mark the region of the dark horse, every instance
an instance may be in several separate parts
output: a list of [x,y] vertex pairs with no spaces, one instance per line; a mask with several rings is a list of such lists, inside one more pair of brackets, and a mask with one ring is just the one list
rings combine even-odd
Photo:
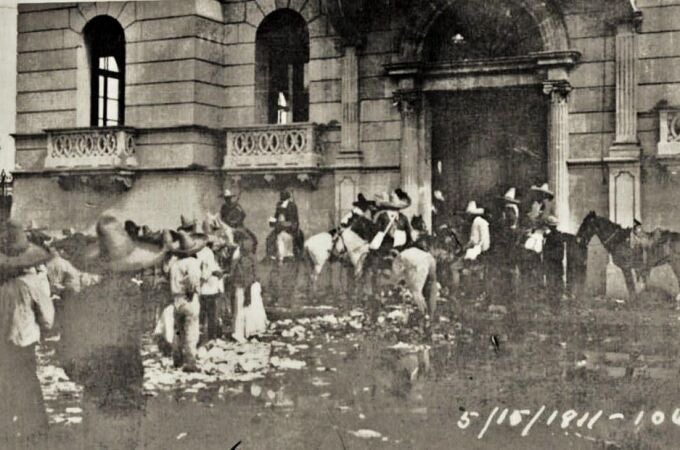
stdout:
[[622,227],[603,217],[598,216],[592,210],[584,219],[576,235],[585,246],[596,234],[612,258],[612,262],[622,270],[630,298],[634,300],[637,298],[634,269],[639,275],[644,283],[651,268],[667,264],[671,266],[677,280],[680,281],[680,233],[657,229],[650,233],[643,232],[641,238],[642,245],[647,256],[647,261],[643,262],[631,244],[631,229]]

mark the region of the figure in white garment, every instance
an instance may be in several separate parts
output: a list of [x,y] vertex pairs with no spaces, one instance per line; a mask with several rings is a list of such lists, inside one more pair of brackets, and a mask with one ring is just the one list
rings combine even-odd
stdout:
[[284,92],[278,92],[277,109],[278,113],[277,122],[279,124],[286,124],[290,123],[290,110],[286,96]]
[[490,246],[490,241],[489,224],[482,216],[484,213],[484,209],[477,206],[476,201],[470,201],[465,212],[468,215],[473,217],[469,238],[464,259],[470,261],[475,261],[483,253],[489,250]]

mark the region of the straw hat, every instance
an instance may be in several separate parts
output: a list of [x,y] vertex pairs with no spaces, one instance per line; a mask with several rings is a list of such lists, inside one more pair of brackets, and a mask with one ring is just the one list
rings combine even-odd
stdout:
[[131,272],[150,267],[162,262],[167,252],[163,245],[154,244],[149,242],[143,242],[129,235],[122,223],[115,218],[110,216],[101,217],[96,226],[97,238],[96,242],[87,246],[72,262],[77,268],[92,273],[107,271],[116,272]]
[[192,219],[190,220],[182,214],[180,218],[181,223],[179,227],[178,226],[178,231],[183,231],[196,232],[197,230],[197,226],[198,224],[196,219]]
[[481,208],[477,206],[476,201],[475,202],[474,200],[469,202],[465,211],[466,214],[477,215],[482,215],[484,212],[484,208]]
[[550,226],[558,226],[559,224],[558,218],[552,215],[549,215],[545,220],[546,224]]
[[0,274],[6,274],[13,273],[28,268],[42,264],[51,259],[50,253],[44,248],[29,241],[28,236],[21,225],[13,220],[9,220],[0,227]]
[[233,197],[233,194],[231,190],[229,189],[224,189],[222,197]]
[[203,249],[208,244],[208,235],[196,233],[191,233],[181,230],[173,233],[173,239],[174,241],[170,247],[170,252],[178,256],[187,257],[193,256]]
[[390,194],[384,193],[376,194],[375,201],[376,205],[378,209],[395,210],[399,210],[407,208],[411,205],[411,200],[407,193],[400,189],[397,189]]
[[554,197],[554,193],[549,189],[548,183],[543,183],[540,187],[538,186],[532,185],[530,189],[531,191],[538,192],[549,195],[549,196]]
[[520,204],[520,201],[516,199],[516,189],[515,187],[511,187],[505,194],[502,198],[505,202],[515,204]]

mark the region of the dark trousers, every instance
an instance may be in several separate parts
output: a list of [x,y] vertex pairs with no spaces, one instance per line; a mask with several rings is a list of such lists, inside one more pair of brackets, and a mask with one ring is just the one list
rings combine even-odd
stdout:
[[563,266],[561,261],[555,261],[547,260],[544,262],[546,285],[546,294],[549,301],[559,302],[564,291],[563,274]]
[[0,448],[12,448],[24,445],[28,448],[41,448],[39,443],[47,432],[48,420],[44,404],[44,400],[36,371],[35,344],[27,347],[19,347],[9,344],[2,344],[0,351],[0,397],[2,404],[0,411]]
[[220,293],[213,295],[200,295],[200,320],[201,328],[208,340],[210,340],[218,338],[220,333],[217,309],[217,305],[221,297]]
[[115,448],[128,449],[140,447],[140,430],[146,402],[143,393],[143,380],[144,370],[139,346],[133,345],[127,346],[112,346],[105,348],[90,358],[87,364],[88,368],[84,381],[83,401],[84,425],[87,444],[94,448]]

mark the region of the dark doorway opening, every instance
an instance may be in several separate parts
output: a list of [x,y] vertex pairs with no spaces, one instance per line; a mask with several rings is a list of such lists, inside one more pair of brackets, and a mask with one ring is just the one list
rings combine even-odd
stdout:
[[547,178],[547,127],[548,99],[537,86],[449,92],[433,92],[429,99],[432,110],[432,189],[442,191],[446,200],[448,212],[454,212],[464,209],[468,201],[474,200],[485,208],[490,208],[497,197],[502,196],[509,187],[516,187],[519,196],[525,195],[531,185],[544,182]]

